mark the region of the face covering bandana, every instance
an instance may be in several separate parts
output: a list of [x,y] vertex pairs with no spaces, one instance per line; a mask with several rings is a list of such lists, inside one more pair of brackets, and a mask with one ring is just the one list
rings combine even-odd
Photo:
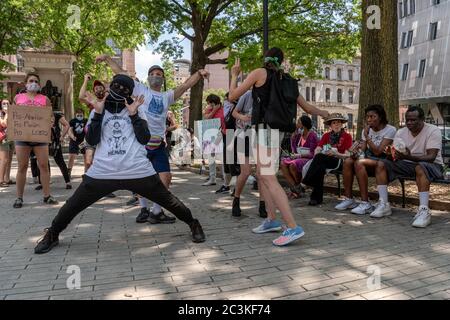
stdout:
[[28,92],[38,92],[40,89],[40,85],[38,83],[34,83],[35,82],[31,83],[28,83],[26,86],[26,88]]
[[160,87],[162,86],[164,82],[164,78],[163,77],[155,76],[148,76],[148,82],[151,87]]

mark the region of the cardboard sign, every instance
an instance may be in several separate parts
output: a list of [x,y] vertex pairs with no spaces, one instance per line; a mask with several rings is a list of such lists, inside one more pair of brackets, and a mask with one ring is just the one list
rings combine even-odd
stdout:
[[222,153],[222,148],[221,144],[222,136],[220,128],[221,128],[221,121],[217,118],[212,119],[197,121],[195,120],[194,133],[198,140],[202,150],[203,155]]
[[52,107],[23,106],[13,105],[8,108],[8,126],[7,128],[8,140],[13,141],[20,141],[42,143],[51,143],[51,119],[53,114]]

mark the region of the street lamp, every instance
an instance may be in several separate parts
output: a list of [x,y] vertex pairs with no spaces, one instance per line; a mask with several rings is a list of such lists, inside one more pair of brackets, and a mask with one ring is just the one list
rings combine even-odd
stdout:
[[269,27],[268,8],[268,0],[263,0],[263,47],[264,55],[269,49]]

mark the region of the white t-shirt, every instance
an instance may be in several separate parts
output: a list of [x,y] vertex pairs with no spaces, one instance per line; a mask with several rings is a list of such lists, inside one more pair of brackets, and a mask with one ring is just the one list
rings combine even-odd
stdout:
[[[118,114],[112,114],[106,110],[103,118],[101,139],[96,149],[93,163],[85,175],[97,179],[110,179],[114,180],[131,179],[137,179],[155,175],[156,173],[153,167],[147,157],[146,147],[139,143],[135,135],[134,131],[128,110],[125,108]],[[88,122],[89,126],[94,115],[94,110],[92,110]],[[139,115],[142,119],[147,120],[144,113],[139,111]]]
[[174,97],[174,91],[172,90],[165,92],[157,92],[136,81],[133,93],[133,96],[137,97],[143,95],[145,99],[144,104],[139,107],[139,110],[144,112],[146,116],[148,123],[150,132],[152,136],[158,136],[164,139],[166,131],[166,119],[169,106],[175,102]]
[[[396,136],[396,131],[397,131],[395,127],[391,125],[385,125],[387,126],[383,129],[378,131],[374,131],[371,127],[369,130],[369,137],[372,141],[377,147],[380,146],[383,140],[386,139],[394,140],[395,134]],[[366,142],[366,139],[363,132],[362,136],[362,140]]]
[[440,129],[437,126],[425,123],[423,128],[421,132],[415,137],[411,134],[410,130],[406,127],[398,130],[395,138],[401,138],[405,142],[406,146],[410,151],[412,156],[418,157],[423,156],[427,154],[427,150],[434,149],[438,149],[439,151],[434,163],[438,164],[443,165],[443,161],[441,152],[442,150],[442,137]]

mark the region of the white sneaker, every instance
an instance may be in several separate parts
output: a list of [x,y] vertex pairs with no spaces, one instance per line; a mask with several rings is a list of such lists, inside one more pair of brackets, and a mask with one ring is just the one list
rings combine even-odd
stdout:
[[352,209],[356,207],[357,205],[354,199],[350,199],[345,197],[343,201],[342,201],[337,205],[335,207],[336,210],[343,211],[348,209]]
[[376,209],[369,215],[373,218],[381,218],[386,216],[390,216],[392,213],[392,211],[389,203],[385,203],[381,200],[377,203]]
[[357,207],[352,210],[351,209],[351,213],[359,215],[364,215],[372,212],[373,211],[373,207],[370,202],[361,202]]
[[420,228],[424,228],[431,224],[431,215],[429,211],[429,208],[425,206],[420,206],[416,215],[413,223],[412,224],[413,227]]
[[205,183],[201,185],[204,186],[209,186],[216,185],[216,183],[215,179],[210,179]]

